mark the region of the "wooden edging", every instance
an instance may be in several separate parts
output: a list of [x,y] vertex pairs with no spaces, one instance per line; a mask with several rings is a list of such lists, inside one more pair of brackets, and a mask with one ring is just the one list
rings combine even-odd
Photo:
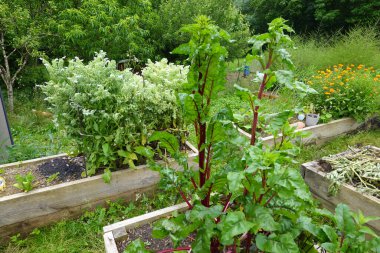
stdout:
[[[110,184],[105,184],[101,174],[100,175],[55,185],[33,190],[26,193],[19,193],[7,196],[0,197],[0,241],[7,241],[10,236],[19,233],[25,234],[33,230],[34,228],[44,226],[55,222],[60,219],[77,217],[84,211],[99,205],[105,205],[108,200],[116,200],[122,198],[127,201],[136,199],[136,195],[143,193],[149,194],[154,192],[157,187],[160,177],[158,172],[150,170],[147,165],[136,166],[136,168],[113,172]],[[194,160],[198,154],[193,151],[189,154],[189,162],[191,167],[196,167]],[[173,168],[178,168],[178,165],[174,160],[169,163]],[[192,150],[195,147],[188,147]]]
[[[303,144],[309,144],[313,143],[320,144],[325,142],[339,135],[350,132],[358,128],[362,125],[351,118],[344,118],[342,119],[335,120],[328,123],[316,125],[317,126],[312,126],[301,129],[296,130],[295,132],[306,132],[310,134],[309,136],[305,137],[301,140]],[[275,142],[274,136],[266,136],[268,137],[261,138],[264,144],[271,146],[274,145],[274,140]],[[238,132],[249,139],[251,138],[251,134],[250,134],[239,128],[238,127]],[[281,140],[281,135],[275,140],[278,142]]]
[[[354,187],[348,184],[342,184],[336,196],[331,196],[328,191],[328,189],[330,182],[326,177],[326,173],[323,172],[321,167],[316,160],[301,165],[301,173],[310,190],[316,198],[320,201],[323,206],[332,211],[334,211],[336,206],[340,203],[346,203],[352,210],[356,212],[361,209],[365,216],[380,216],[380,199],[372,196],[361,193]],[[369,226],[380,236],[380,220],[368,222],[368,226]]]
[[182,203],[177,205],[172,206],[152,212],[142,215],[135,217],[119,222],[103,227],[105,248],[107,253],[118,253],[117,247],[116,245],[116,241],[121,240],[127,235],[127,231],[130,229],[153,222],[161,218],[169,216],[174,212],[179,212],[184,211],[189,208],[186,203]]
[[0,169],[9,169],[23,166],[27,165],[31,165],[41,163],[43,162],[52,160],[52,159],[64,157],[65,157],[69,155],[65,153],[61,153],[63,154],[60,154],[49,156],[38,158],[27,160],[22,161],[18,162],[9,163],[0,165]]

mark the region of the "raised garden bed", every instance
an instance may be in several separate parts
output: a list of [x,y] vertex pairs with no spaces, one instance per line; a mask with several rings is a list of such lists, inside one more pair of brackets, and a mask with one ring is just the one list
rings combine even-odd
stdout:
[[[44,226],[63,218],[77,217],[86,209],[92,208],[98,205],[103,205],[109,200],[115,200],[121,198],[128,200],[134,200],[137,193],[151,193],[156,188],[160,178],[159,174],[151,170],[145,164],[132,169],[122,170],[113,172],[110,184],[106,184],[101,175],[81,179],[32,190],[26,193],[19,193],[6,196],[0,197],[0,240],[6,240],[12,235],[19,233],[29,233],[33,228]],[[57,156],[53,156],[20,163],[8,164],[10,168],[23,165],[35,165],[38,163],[43,163],[57,158]],[[197,155],[197,151],[191,144],[187,143],[189,150],[189,161],[192,162]],[[171,166],[175,167],[177,164],[173,160]],[[6,165],[2,165],[3,169],[9,168]],[[59,155],[59,159],[65,155]]]
[[[360,179],[355,176],[348,180],[351,183],[342,183],[339,188],[336,194],[337,195],[331,194],[331,188],[332,182],[327,173],[333,171],[333,168],[339,168],[334,166],[331,168],[329,164],[325,164],[331,159],[322,159],[318,161],[314,161],[302,164],[301,168],[301,172],[305,181],[313,194],[321,203],[325,207],[330,210],[334,210],[337,204],[342,203],[349,205],[352,210],[356,211],[361,210],[365,216],[380,216],[380,200],[377,196],[378,196],[379,185],[376,185],[378,190],[374,191],[364,191],[360,186],[362,178]],[[332,158],[343,157],[349,160],[355,152],[361,152],[366,149],[370,149],[375,151],[376,157],[370,161],[365,156],[360,166],[363,171],[367,163],[371,162],[371,166],[375,166],[380,169],[380,149],[372,146],[368,146],[361,149],[355,149],[332,156]],[[380,220],[372,221],[368,224],[376,233],[380,235]],[[350,164],[346,164],[341,168],[350,169]],[[379,178],[374,180],[379,182]],[[356,159],[354,163],[358,162]],[[358,188],[354,186],[356,184]]]
[[105,245],[106,253],[120,253],[119,248],[123,248],[119,245],[125,240],[128,239],[132,239],[130,235],[131,234],[130,230],[140,227],[149,226],[149,224],[161,218],[168,217],[174,212],[179,212],[184,211],[188,209],[187,203],[183,203],[173,206],[169,207],[152,212],[139,216],[119,222],[103,227],[104,236],[103,236]]
[[[306,137],[301,140],[303,144],[320,144],[325,142],[339,135],[353,131],[357,129],[362,125],[351,118],[342,118],[344,119],[335,120],[328,123],[307,127],[300,129],[296,130],[296,132],[302,131],[303,132],[307,132],[311,134],[307,137]],[[274,136],[268,136],[263,138],[262,137],[263,142],[271,147],[274,143]],[[249,139],[251,138],[251,134],[250,134],[239,128],[238,127],[239,132],[244,136],[245,136]],[[278,141],[282,138],[280,137],[275,141]]]

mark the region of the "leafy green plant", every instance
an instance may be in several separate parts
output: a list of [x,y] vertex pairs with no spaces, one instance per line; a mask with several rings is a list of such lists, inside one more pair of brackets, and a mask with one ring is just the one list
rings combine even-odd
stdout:
[[[275,19],[270,24],[268,33],[253,37],[251,41],[253,45],[252,54],[248,59],[259,61],[263,70],[255,75],[261,84],[257,95],[253,95],[248,89],[236,87],[253,112],[251,139],[249,143],[239,135],[233,123],[232,113],[227,107],[212,115],[209,109],[213,101],[224,87],[225,77],[225,59],[227,52],[221,44],[224,40],[228,40],[228,35],[203,16],[199,16],[194,24],[185,26],[182,30],[191,34],[190,42],[180,46],[174,52],[188,55],[190,64],[188,80],[183,93],[179,94],[183,108],[185,121],[193,124],[195,129],[198,149],[198,171],[193,170],[178,149],[179,145],[176,137],[164,132],[158,132],[151,137],[149,141],[158,141],[183,167],[184,171],[178,171],[166,165],[152,163],[152,167],[160,172],[167,186],[177,190],[190,209],[184,213],[176,214],[171,218],[158,221],[153,228],[153,237],[160,238],[170,236],[175,248],[162,251],[167,252],[190,249],[195,252],[248,252],[252,249],[269,252],[298,252],[298,247],[295,241],[301,235],[302,229],[296,221],[312,204],[311,195],[298,170],[293,164],[293,159],[300,149],[292,144],[292,139],[297,136],[289,125],[288,118],[293,114],[290,110],[274,115],[267,115],[266,131],[278,137],[282,133],[282,139],[272,147],[265,146],[258,137],[259,113],[264,90],[270,88],[276,81],[289,89],[301,92],[315,92],[306,85],[295,80],[293,73],[289,70],[275,68],[283,63],[292,68],[292,63],[286,49],[292,45],[290,38],[284,31],[292,31],[283,19]],[[186,238],[195,231],[196,237],[191,247],[177,248],[180,241]],[[130,253],[141,248],[140,242],[130,247]]]
[[[330,222],[322,225],[314,224],[310,218],[304,218],[299,220],[305,230],[314,235],[322,248],[330,253],[344,253],[377,252],[380,250],[380,238],[368,227],[364,224],[370,221],[380,219],[377,217],[365,217],[361,211],[357,213],[352,212],[346,204],[338,204],[335,210],[335,215],[326,210],[315,210],[315,216],[324,218]],[[365,238],[369,235],[372,239]]]
[[17,188],[24,191],[25,192],[31,191],[33,188],[33,181],[35,178],[31,172],[29,172],[25,175],[16,175],[15,178],[17,183],[13,185]]
[[308,84],[319,92],[318,94],[310,94],[305,100],[306,103],[313,103],[317,112],[335,119],[345,117],[352,117],[358,120],[363,120],[370,116],[380,108],[380,98],[379,94],[380,84],[380,76],[373,67],[366,67],[361,64],[357,66],[351,64],[347,66],[343,66],[343,64],[339,64],[325,70],[320,70],[317,75],[308,80]]
[[104,51],[95,55],[94,60],[85,65],[80,59],[70,60],[67,67],[63,59],[51,61],[53,63],[44,62],[50,75],[50,80],[42,89],[47,96],[46,100],[50,103],[57,125],[76,141],[78,153],[85,155],[87,168],[86,173],[90,175],[94,174],[97,169],[102,167],[106,169],[105,181],[110,181],[109,170],[127,166],[134,167],[136,162],[140,164],[143,160],[135,148],[147,145],[147,139],[153,130],[171,129],[172,132],[181,133],[181,113],[177,104],[177,91],[183,84],[188,71],[186,67],[169,64],[166,59],[156,63],[149,62],[146,68],[142,70],[142,76],[133,73],[129,70],[120,71],[116,70],[116,62],[108,60]]
[[47,183],[49,184],[58,178],[58,177],[60,173],[58,172],[55,173],[49,176],[46,180]]

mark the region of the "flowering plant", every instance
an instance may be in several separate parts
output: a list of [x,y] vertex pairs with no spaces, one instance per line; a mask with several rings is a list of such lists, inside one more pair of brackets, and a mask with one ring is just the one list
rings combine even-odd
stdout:
[[323,114],[329,113],[333,118],[352,117],[359,120],[363,120],[368,116],[375,112],[379,105],[380,72],[375,70],[373,67],[367,67],[362,64],[356,66],[352,64],[345,66],[342,63],[334,66],[333,67],[318,71],[316,75],[312,76],[307,82],[311,87],[318,91],[318,94],[310,94],[307,97],[307,103],[313,103],[317,112]]

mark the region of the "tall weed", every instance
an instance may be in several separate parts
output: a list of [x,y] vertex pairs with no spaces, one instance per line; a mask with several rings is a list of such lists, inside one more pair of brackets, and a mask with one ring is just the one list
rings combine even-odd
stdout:
[[356,65],[363,64],[367,66],[372,66],[376,68],[380,68],[380,57],[375,57],[380,55],[380,31],[374,26],[367,26],[365,27],[356,27],[344,34],[340,33],[339,32],[329,37],[325,35],[317,34],[312,35],[307,38],[295,38],[297,49],[291,52],[298,72],[300,76],[308,77],[316,70],[330,67],[336,64],[354,64]]

